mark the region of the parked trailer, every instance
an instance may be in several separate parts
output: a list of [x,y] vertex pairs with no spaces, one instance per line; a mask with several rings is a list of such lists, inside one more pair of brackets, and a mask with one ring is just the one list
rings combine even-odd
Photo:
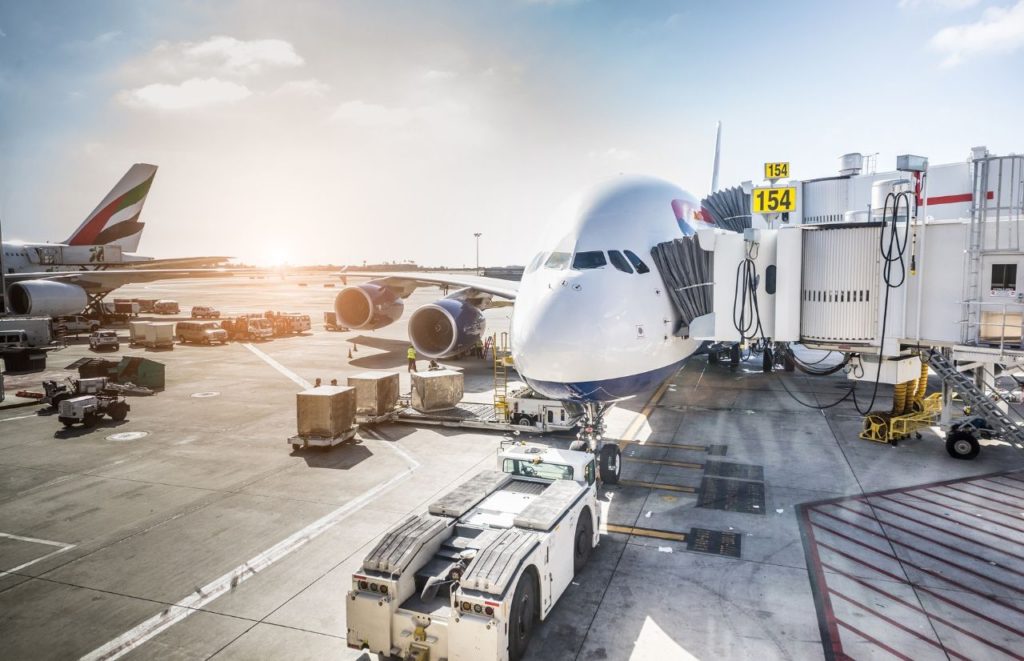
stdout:
[[498,455],[498,470],[484,471],[429,506],[427,513],[411,516],[390,530],[366,557],[353,577],[347,597],[347,643],[350,648],[410,659],[446,659],[450,661],[517,660],[523,656],[537,622],[546,618],[599,541],[600,515],[597,499],[596,468],[593,454],[530,444],[503,444]]
[[324,312],[323,315],[325,330],[333,332],[348,331],[350,329],[339,323],[336,312]]

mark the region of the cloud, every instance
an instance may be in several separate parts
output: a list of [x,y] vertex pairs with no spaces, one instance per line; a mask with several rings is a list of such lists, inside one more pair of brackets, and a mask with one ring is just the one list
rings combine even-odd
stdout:
[[973,23],[952,26],[942,29],[931,38],[930,44],[933,49],[945,54],[942,66],[948,67],[956,65],[968,57],[993,53],[1010,53],[1024,45],[1024,0],[1020,0],[1010,8],[993,7],[986,9],[979,20]]
[[291,95],[315,97],[323,97],[330,89],[330,85],[317,79],[308,79],[304,80],[295,80],[286,82],[273,93],[280,95]]
[[636,158],[636,154],[633,150],[611,147],[604,150],[593,150],[588,153],[589,158],[594,159],[601,159],[620,162],[630,160]]
[[228,36],[216,36],[202,42],[180,44],[186,58],[202,61],[214,61],[225,71],[231,73],[258,73],[268,67],[296,67],[304,64],[303,58],[298,55],[291,43],[278,39],[269,39],[245,41]]
[[136,89],[123,91],[118,98],[125,105],[138,108],[175,111],[234,103],[248,97],[253,93],[245,86],[234,82],[221,80],[216,78],[191,78],[179,84],[154,83]]
[[411,108],[386,106],[357,100],[341,103],[332,115],[333,120],[357,126],[377,128],[395,128],[406,125],[416,117],[417,112]]
[[423,74],[423,79],[427,81],[442,81],[454,79],[457,75],[454,71],[430,69]]
[[934,9],[946,11],[960,11],[977,5],[981,0],[899,0],[898,5],[900,9],[907,9],[911,10],[920,9]]

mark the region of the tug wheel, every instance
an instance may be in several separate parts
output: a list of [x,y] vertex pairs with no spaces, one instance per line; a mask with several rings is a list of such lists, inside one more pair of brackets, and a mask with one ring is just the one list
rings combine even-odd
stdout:
[[538,618],[537,589],[531,573],[525,571],[519,580],[514,594],[509,625],[509,657],[511,661],[517,661],[524,656]]
[[593,528],[592,515],[589,508],[584,508],[580,515],[576,528],[574,539],[573,555],[574,567],[574,575],[578,574],[586,564],[593,548]]

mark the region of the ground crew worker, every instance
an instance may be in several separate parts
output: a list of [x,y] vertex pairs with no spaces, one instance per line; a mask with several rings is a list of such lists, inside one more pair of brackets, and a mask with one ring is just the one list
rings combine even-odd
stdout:
[[317,377],[315,380],[314,387],[319,387],[322,385],[322,381],[321,378]]
[[483,342],[479,339],[477,339],[474,345],[474,352],[476,357],[482,359],[484,358],[483,348],[484,348]]
[[408,368],[408,372],[417,372],[416,361],[417,356],[415,348],[411,345],[407,348]]

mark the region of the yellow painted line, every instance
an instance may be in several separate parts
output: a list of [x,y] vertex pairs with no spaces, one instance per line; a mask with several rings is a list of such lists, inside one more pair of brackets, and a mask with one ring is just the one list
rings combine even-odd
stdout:
[[625,480],[620,480],[619,484],[627,486],[634,486],[688,493],[697,493],[697,488],[688,486],[677,485],[669,484],[655,483],[643,481]]
[[695,469],[700,470],[704,468],[704,464],[667,460],[638,458],[627,457],[623,459],[628,462],[633,462],[668,466]]
[[641,411],[634,419],[624,433],[624,438],[619,443],[620,449],[625,449],[626,445],[633,443],[638,443],[642,445],[644,443],[635,441],[635,438],[643,424],[648,418],[653,409],[664,395],[670,383],[671,379],[667,379],[651,397]]
[[606,524],[601,532],[608,533],[617,533],[675,541],[685,542],[687,538],[686,533],[682,533],[652,529],[640,528],[629,526],[623,526],[612,524]]
[[632,441],[627,444],[632,444],[641,445],[645,447],[649,447],[675,449],[696,451],[707,452],[707,446],[702,446],[679,444],[675,444],[656,442],[650,442],[650,441],[641,443],[636,441]]

